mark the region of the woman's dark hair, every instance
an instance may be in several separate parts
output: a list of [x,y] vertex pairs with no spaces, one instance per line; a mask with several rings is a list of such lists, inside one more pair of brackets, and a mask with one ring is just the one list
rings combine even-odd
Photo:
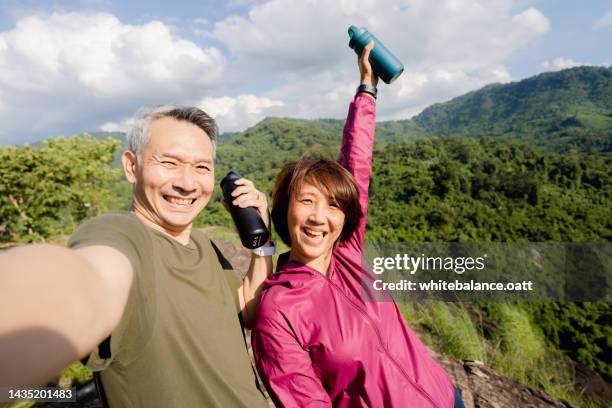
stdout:
[[347,240],[357,227],[363,215],[359,201],[359,193],[353,175],[336,161],[327,159],[301,159],[301,160],[287,164],[281,171],[277,177],[272,197],[273,201],[271,214],[275,229],[279,236],[287,245],[291,246],[291,241],[288,229],[288,210],[290,201],[298,194],[304,182],[311,184],[319,189],[332,200],[336,202],[345,215],[345,221],[338,241]]

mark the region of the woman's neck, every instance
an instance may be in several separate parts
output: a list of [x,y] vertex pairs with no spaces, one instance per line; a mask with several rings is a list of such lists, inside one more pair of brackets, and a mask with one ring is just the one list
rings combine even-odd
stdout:
[[291,250],[289,258],[290,261],[295,262],[301,263],[317,271],[323,275],[328,277],[329,268],[331,261],[331,251],[316,258],[311,258],[309,259],[298,254],[297,251]]

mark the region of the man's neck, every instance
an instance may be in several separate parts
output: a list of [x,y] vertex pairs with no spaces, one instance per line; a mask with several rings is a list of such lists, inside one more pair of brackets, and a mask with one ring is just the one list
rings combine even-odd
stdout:
[[136,215],[145,225],[151,228],[161,232],[175,240],[183,245],[187,245],[189,242],[192,228],[192,224],[190,224],[185,228],[181,230],[176,230],[165,228],[154,221],[153,221],[149,215],[146,211],[142,211],[138,206],[133,203],[130,209],[130,211]]

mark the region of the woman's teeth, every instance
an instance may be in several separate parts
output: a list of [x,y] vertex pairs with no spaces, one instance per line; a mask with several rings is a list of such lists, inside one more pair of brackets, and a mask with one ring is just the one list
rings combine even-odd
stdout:
[[321,237],[325,234],[321,231],[313,231],[308,229],[304,229],[305,234],[311,237]]

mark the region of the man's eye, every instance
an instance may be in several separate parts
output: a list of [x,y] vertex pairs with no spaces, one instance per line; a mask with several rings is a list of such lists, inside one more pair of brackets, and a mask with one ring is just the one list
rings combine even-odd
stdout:
[[163,165],[170,166],[176,166],[176,163],[171,161],[163,161],[161,162]]
[[196,167],[197,171],[204,172],[210,171],[210,167],[203,165],[199,165]]

